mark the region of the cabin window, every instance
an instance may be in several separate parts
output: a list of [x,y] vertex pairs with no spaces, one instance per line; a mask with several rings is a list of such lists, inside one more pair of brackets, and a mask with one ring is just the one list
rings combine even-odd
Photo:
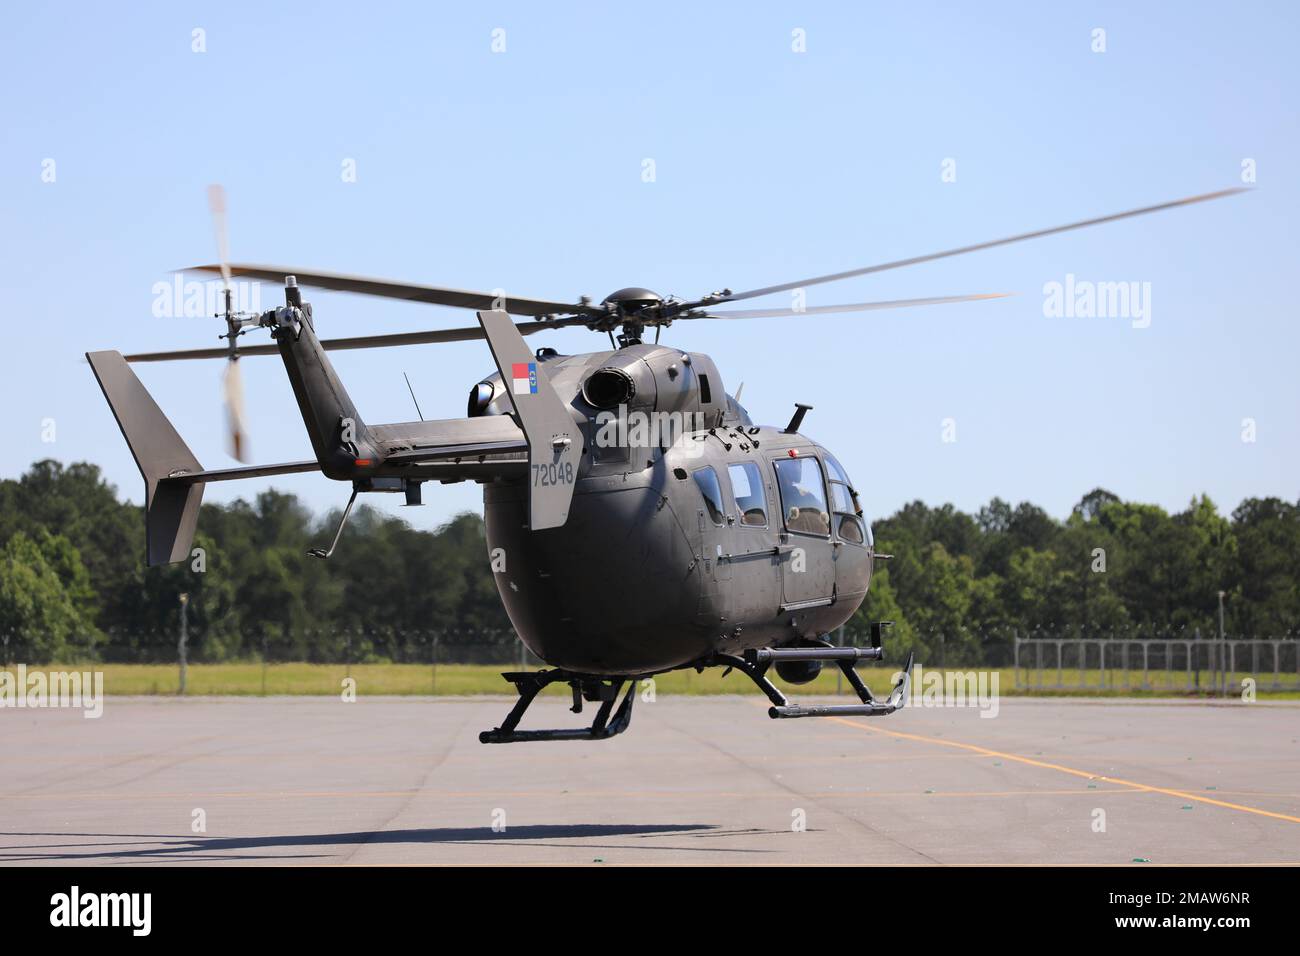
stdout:
[[753,527],[767,527],[766,504],[760,469],[752,461],[729,465],[728,470],[735,502],[741,525]]
[[828,536],[831,528],[821,468],[817,460],[811,457],[778,459],[775,464],[785,524],[788,531]]
[[723,499],[720,483],[717,475],[713,468],[709,466],[694,472],[693,477],[703,496],[709,516],[715,525],[720,525],[724,523]]
[[826,453],[825,459],[831,492],[832,505],[839,536],[844,541],[857,544],[866,544],[869,540],[869,534],[866,530],[858,497],[849,480],[846,472],[834,457]]
[[711,390],[709,380],[707,374],[699,374],[701,402],[704,404],[711,404]]

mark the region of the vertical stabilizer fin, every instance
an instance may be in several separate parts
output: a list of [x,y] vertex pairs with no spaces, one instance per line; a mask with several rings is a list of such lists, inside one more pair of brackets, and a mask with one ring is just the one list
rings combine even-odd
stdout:
[[181,561],[189,557],[203,492],[203,483],[166,480],[203,471],[202,467],[119,352],[101,351],[85,354],[145,480],[146,510],[147,565],[153,566]]
[[477,315],[529,446],[529,528],[534,531],[563,526],[567,520],[583,449],[582,435],[570,411],[555,392],[543,367],[530,350],[510,316],[503,311],[480,311]]

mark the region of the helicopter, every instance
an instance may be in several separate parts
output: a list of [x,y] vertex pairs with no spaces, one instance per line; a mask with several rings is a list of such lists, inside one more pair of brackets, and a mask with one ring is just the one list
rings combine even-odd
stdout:
[[[826,636],[854,615],[867,595],[875,562],[890,556],[877,551],[858,488],[829,449],[800,432],[809,405],[799,404],[785,426],[756,425],[709,356],[659,343],[661,331],[676,322],[849,313],[994,299],[991,293],[785,308],[731,309],[719,306],[942,259],[1225,197],[1244,188],[1227,189],[948,250],[739,292],[727,288],[689,301],[630,286],[594,301],[561,302],[229,261],[223,189],[208,189],[220,260],[195,270],[222,276],[224,347],[132,354],[98,350],[86,356],[145,481],[146,563],[153,567],[189,558],[204,487],[213,482],[317,471],[352,488],[331,545],[309,552],[324,561],[334,552],[359,494],[392,492],[420,505],[424,484],[473,481],[483,486],[487,551],[502,604],[520,640],[548,669],[503,673],[519,697],[500,726],[480,733],[481,743],[608,739],[628,729],[638,682],[673,670],[722,667],[745,674],[769,698],[769,717],[888,716],[907,704],[913,660],[909,653],[887,698],[875,698],[855,669],[861,662],[883,660],[884,621],[870,624],[869,646],[833,647]],[[471,385],[465,417],[371,425],[361,415],[328,358],[329,351],[478,340],[486,340],[496,369]],[[229,446],[242,467],[205,470],[129,366],[136,363],[224,358]],[[310,460],[248,466],[239,364],[246,357],[273,354],[281,357],[315,455]],[[302,286],[475,310],[478,326],[347,338],[320,338]],[[573,713],[598,705],[588,727],[523,730],[518,725],[539,692],[556,682],[570,686]],[[807,685],[828,664],[838,667],[859,700],[850,704],[794,704],[769,678],[772,669],[785,684]],[[570,326],[608,335],[609,349],[574,355],[528,346],[524,337]],[[284,283],[284,305],[257,313],[234,311],[231,282],[235,276]],[[241,336],[264,328],[273,342],[240,347]]]

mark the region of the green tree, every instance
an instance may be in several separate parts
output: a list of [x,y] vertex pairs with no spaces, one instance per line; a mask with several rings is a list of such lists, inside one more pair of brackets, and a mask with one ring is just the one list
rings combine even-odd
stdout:
[[885,638],[888,643],[890,660],[902,660],[910,652],[924,650],[918,646],[916,635],[891,586],[888,565],[882,565],[874,571],[867,596],[862,605],[846,625],[846,635],[852,644],[863,646],[870,644],[870,626],[876,622],[891,621],[893,626],[885,630]]
[[9,654],[17,659],[22,655],[33,664],[90,655],[101,635],[82,611],[89,603],[91,592],[87,574],[76,551],[65,538],[50,534],[42,529],[33,538],[20,531],[10,536],[0,553],[0,633],[10,641]]
[[1230,617],[1229,625],[1236,633],[1268,637],[1300,634],[1300,503],[1292,504],[1277,498],[1251,499],[1244,500],[1233,513],[1232,520],[1237,545],[1234,565],[1235,585],[1226,609]]

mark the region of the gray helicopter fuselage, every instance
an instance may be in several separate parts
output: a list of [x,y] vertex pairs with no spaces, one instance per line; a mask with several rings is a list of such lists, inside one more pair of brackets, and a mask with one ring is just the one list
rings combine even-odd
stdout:
[[[688,664],[716,652],[732,653],[820,637],[846,621],[862,605],[870,580],[873,554],[870,533],[842,470],[826,450],[800,434],[752,424],[747,413],[727,392],[709,356],[641,343],[612,351],[565,357],[543,350],[536,356],[582,431],[584,446],[568,519],[562,527],[532,532],[528,526],[528,485],[496,480],[483,488],[488,548],[503,606],[524,644],[545,662],[576,672],[609,675],[652,673]],[[509,391],[494,373],[471,396],[470,417],[510,412]]]

